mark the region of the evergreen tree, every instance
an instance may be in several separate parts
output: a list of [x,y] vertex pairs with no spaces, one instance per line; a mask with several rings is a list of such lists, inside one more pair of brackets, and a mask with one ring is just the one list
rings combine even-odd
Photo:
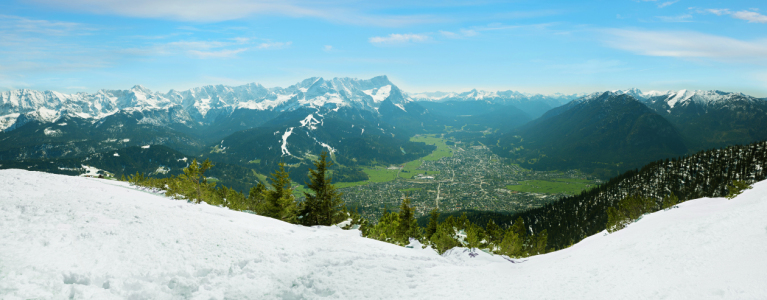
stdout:
[[250,189],[246,202],[246,209],[260,215],[266,215],[268,208],[265,201],[266,197],[265,194],[267,190],[264,184],[257,182],[257,184]]
[[293,190],[290,183],[289,172],[285,171],[284,166],[285,164],[281,162],[279,165],[279,169],[270,175],[270,178],[272,189],[265,191],[265,200],[261,212],[263,215],[292,223],[296,223],[297,219],[297,204],[293,195],[292,194]]
[[455,232],[453,227],[448,222],[444,222],[439,224],[435,233],[431,237],[430,241],[432,246],[439,254],[443,254],[447,250],[460,246],[460,242],[455,239]]
[[733,199],[744,191],[753,188],[747,182],[740,180],[734,180],[730,183],[732,184],[727,185],[727,190],[729,191],[726,197],[729,200]]
[[511,227],[510,228],[517,236],[523,240],[526,238],[527,234],[527,229],[525,226],[524,220],[520,217],[518,217],[513,223]]
[[663,198],[662,203],[661,209],[667,209],[672,207],[678,204],[679,200],[677,196],[672,192],[671,194],[666,197]]
[[204,173],[214,166],[208,158],[201,164],[197,162],[196,157],[189,165],[189,166],[182,171],[185,173],[177,177],[184,182],[180,184],[181,194],[185,196],[187,200],[199,203],[205,200],[209,194],[209,190],[211,190],[213,185],[208,183]]
[[528,255],[532,255],[543,254],[548,252],[546,248],[547,244],[548,235],[547,230],[544,230],[531,238],[531,248],[528,252]]
[[499,250],[497,252],[500,254],[506,255],[510,257],[518,257],[522,256],[523,244],[523,238],[519,236],[516,230],[510,228],[507,229],[499,246]]
[[480,247],[480,243],[482,239],[482,228],[474,224],[471,224],[467,227],[466,232],[466,241],[467,245],[466,246],[470,249],[475,249]]
[[390,211],[385,211],[378,220],[378,223],[363,232],[366,237],[386,242],[402,245],[402,239],[398,235],[399,226],[400,222],[398,214]]
[[502,229],[501,229],[491,218],[485,228],[485,230],[489,239],[491,243],[499,243],[503,238],[504,233]]
[[333,162],[327,160],[327,152],[322,151],[319,160],[313,162],[316,169],[309,169],[309,177],[310,181],[307,185],[311,193],[304,192],[306,199],[303,204],[300,214],[302,224],[307,226],[318,225],[323,225],[328,226],[342,221],[346,216],[343,211],[341,195],[332,184],[332,177],[327,174],[328,168],[332,166]]
[[430,214],[430,219],[425,231],[425,236],[426,240],[430,240],[432,236],[437,230],[438,224],[439,212],[435,209],[433,209]]
[[399,237],[403,243],[408,244],[410,238],[415,238],[420,240],[422,235],[421,232],[421,228],[419,227],[415,218],[415,209],[410,206],[411,200],[407,197],[402,201],[398,215],[399,219],[399,224],[397,232]]

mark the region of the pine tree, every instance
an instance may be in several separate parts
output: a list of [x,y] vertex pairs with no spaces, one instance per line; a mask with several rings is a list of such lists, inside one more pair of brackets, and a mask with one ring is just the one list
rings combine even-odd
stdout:
[[400,220],[399,219],[399,214],[385,210],[379,219],[376,225],[366,229],[363,233],[366,237],[386,242],[402,245],[402,239],[398,237],[398,232]]
[[400,210],[398,214],[399,220],[399,224],[397,232],[398,237],[403,243],[408,244],[411,237],[417,239],[421,239],[421,229],[418,225],[415,216],[415,210],[410,206],[411,200],[407,197],[401,202]]
[[504,233],[502,229],[501,229],[491,218],[485,228],[485,230],[489,239],[489,242],[497,244],[501,243],[500,242],[503,238]]
[[266,215],[268,210],[266,206],[265,195],[267,190],[265,186],[261,182],[257,182],[257,184],[250,189],[246,202],[246,207],[245,209],[260,215]]
[[679,203],[679,200],[677,196],[672,192],[671,194],[666,197],[663,198],[662,203],[661,209],[666,209],[670,208]]
[[332,183],[332,177],[327,174],[328,168],[332,166],[333,162],[327,160],[327,152],[322,152],[318,161],[313,161],[315,169],[309,169],[309,176],[310,182],[306,184],[311,193],[304,192],[306,199],[303,204],[300,214],[302,224],[307,226],[320,225],[328,226],[343,221],[344,217],[342,204],[343,202],[341,197],[342,193],[338,192]]
[[279,169],[270,175],[270,178],[272,189],[265,192],[265,203],[263,211],[262,211],[264,215],[292,223],[296,223],[297,217],[297,204],[293,195],[292,194],[293,190],[290,183],[289,172],[285,171],[284,166],[285,164],[281,162],[279,165]]
[[727,187],[728,193],[726,197],[729,200],[733,199],[744,191],[753,188],[747,182],[740,180],[733,180]]
[[544,229],[544,230],[536,235],[532,238],[531,249],[528,254],[531,255],[543,254],[547,252],[546,246],[547,246],[548,235],[547,230]]
[[430,239],[432,246],[439,254],[443,254],[447,250],[460,246],[459,241],[455,239],[455,233],[454,228],[448,222],[444,222],[439,224],[436,231]]
[[208,183],[204,173],[214,166],[208,158],[201,164],[197,162],[196,157],[189,165],[187,168],[183,169],[184,174],[180,175],[179,178],[186,183],[181,186],[183,195],[189,200],[198,203],[204,201],[210,193],[213,185]]
[[479,248],[480,244],[480,242],[482,239],[482,229],[478,226],[474,224],[471,224],[467,227],[466,232],[466,239],[467,245],[469,249],[474,249]]
[[430,240],[432,236],[437,230],[438,224],[439,212],[435,209],[433,210],[432,210],[430,215],[430,219],[425,231],[425,236],[426,240]]
[[524,240],[527,235],[527,229],[525,226],[524,220],[520,217],[518,217],[513,223],[511,227],[510,228],[518,237]]
[[519,257],[522,255],[523,245],[523,238],[519,236],[516,230],[510,227],[504,234],[502,242],[500,243],[498,253],[512,257]]

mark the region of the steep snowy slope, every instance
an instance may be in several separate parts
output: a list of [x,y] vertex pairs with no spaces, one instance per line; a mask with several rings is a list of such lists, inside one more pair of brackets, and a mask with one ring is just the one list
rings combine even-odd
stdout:
[[767,293],[767,251],[767,182],[761,182],[735,199],[707,198],[685,202],[677,208],[648,215],[621,231],[608,235],[603,232],[562,251],[511,262],[502,257],[482,254],[472,259],[464,249],[455,249],[442,257],[428,249],[409,249],[359,237],[359,232],[323,227],[307,228],[241,212],[172,200],[128,187],[124,183],[16,170],[2,170],[0,177],[0,298],[5,299],[358,299],[673,299],[762,299]]

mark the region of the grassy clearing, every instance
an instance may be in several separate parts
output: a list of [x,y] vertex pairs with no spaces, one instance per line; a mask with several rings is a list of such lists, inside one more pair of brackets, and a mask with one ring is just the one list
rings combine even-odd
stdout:
[[269,183],[268,179],[267,181],[267,176],[263,174],[261,174],[252,169],[251,170],[252,172],[260,181],[266,185],[270,184]]
[[521,181],[519,185],[509,185],[505,187],[510,190],[522,192],[553,194],[567,194],[574,195],[580,193],[580,192],[596,185],[593,181],[580,179],[568,178],[557,178],[559,179],[545,180],[535,180]]
[[378,166],[376,167],[364,167],[363,170],[368,176],[370,178],[366,181],[352,182],[345,182],[333,183],[338,188],[343,188],[357,186],[366,184],[369,182],[384,182],[391,181],[397,178],[398,169],[392,170],[387,169],[387,167]]
[[398,178],[410,179],[419,174],[435,175],[440,173],[437,171],[429,171],[418,169],[424,160],[438,160],[439,158],[452,156],[452,150],[445,143],[444,139],[438,138],[433,135],[424,135],[411,138],[411,141],[418,142],[423,142],[430,145],[436,145],[437,149],[425,157],[405,163],[401,171],[397,169],[389,170],[387,166],[363,167],[363,171],[369,176],[369,180],[356,182],[345,182],[333,183],[338,188],[343,188],[363,185],[369,182],[385,182],[392,181]]
[[444,139],[436,137],[435,135],[422,135],[420,136],[412,137],[409,141],[418,142],[423,142],[429,145],[435,145],[438,147],[432,153],[420,159],[421,160],[432,161],[437,160],[443,157],[452,157],[452,151],[449,146],[446,145]]

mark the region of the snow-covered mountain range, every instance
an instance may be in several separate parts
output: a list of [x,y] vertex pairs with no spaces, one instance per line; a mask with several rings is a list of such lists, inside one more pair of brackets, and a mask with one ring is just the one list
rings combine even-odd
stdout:
[[[239,86],[211,85],[182,91],[172,90],[166,93],[152,91],[140,85],[127,90],[101,90],[95,93],[82,93],[68,94],[52,91],[38,91],[25,89],[0,92],[0,131],[10,131],[31,120],[49,123],[65,116],[96,120],[121,112],[138,115],[144,123],[167,124],[168,122],[188,125],[194,123],[205,125],[215,122],[219,117],[233,114],[236,110],[279,111],[291,110],[301,107],[353,107],[376,112],[385,99],[403,110],[406,103],[420,101],[440,102],[457,101],[485,101],[497,104],[516,105],[525,110],[524,105],[532,103],[542,105],[540,110],[553,108],[582,97],[591,97],[586,94],[554,94],[550,95],[523,93],[512,91],[492,91],[473,90],[461,93],[449,93],[441,92],[409,94],[401,90],[384,75],[365,80],[348,78],[335,78],[328,80],[316,77],[307,79],[286,88],[276,87],[268,88],[256,83]],[[612,93],[629,94],[641,100],[657,101],[658,97],[666,97],[668,105],[673,108],[677,103],[715,99],[724,99],[735,96],[748,97],[739,93],[727,93],[716,91],[694,91],[642,92],[636,89],[614,91]]]
[[736,92],[725,92],[717,90],[711,90],[707,91],[701,90],[658,91],[650,91],[644,92],[635,88],[631,89],[607,91],[608,92],[596,92],[577,99],[579,101],[588,101],[597,98],[606,93],[612,95],[629,95],[649,105],[662,105],[670,111],[676,108],[685,107],[694,104],[704,106],[708,106],[725,105],[730,102],[735,101],[762,102],[765,100]]
[[521,103],[533,101],[538,101],[543,102],[553,107],[562,105],[580,97],[587,95],[582,93],[568,94],[555,93],[550,95],[526,93],[511,90],[503,91],[489,91],[473,89],[471,91],[459,93],[453,92],[429,92],[409,94],[409,98],[415,101],[434,101],[438,102],[455,101],[489,101],[494,103],[509,104]]
[[274,110],[283,111],[303,107],[312,107],[333,106],[338,107],[351,106],[368,110],[376,110],[385,99],[398,106],[409,101],[401,91],[384,76],[380,76],[367,80],[344,78],[335,78],[331,80],[320,78],[310,78],[286,88],[268,88],[256,83],[233,87],[221,85],[199,87],[183,91],[172,90],[167,93],[153,92],[139,84],[128,90],[101,90],[92,94],[86,93],[66,94],[50,91],[16,90],[0,93],[0,130],[11,130],[20,125],[16,122],[22,120],[34,120],[51,123],[63,115],[96,120],[121,112],[132,113],[139,113],[145,117],[153,112],[162,111],[171,111],[182,112],[173,116],[169,121],[183,124],[192,121],[207,125],[222,115],[230,114],[239,109],[256,110]]

